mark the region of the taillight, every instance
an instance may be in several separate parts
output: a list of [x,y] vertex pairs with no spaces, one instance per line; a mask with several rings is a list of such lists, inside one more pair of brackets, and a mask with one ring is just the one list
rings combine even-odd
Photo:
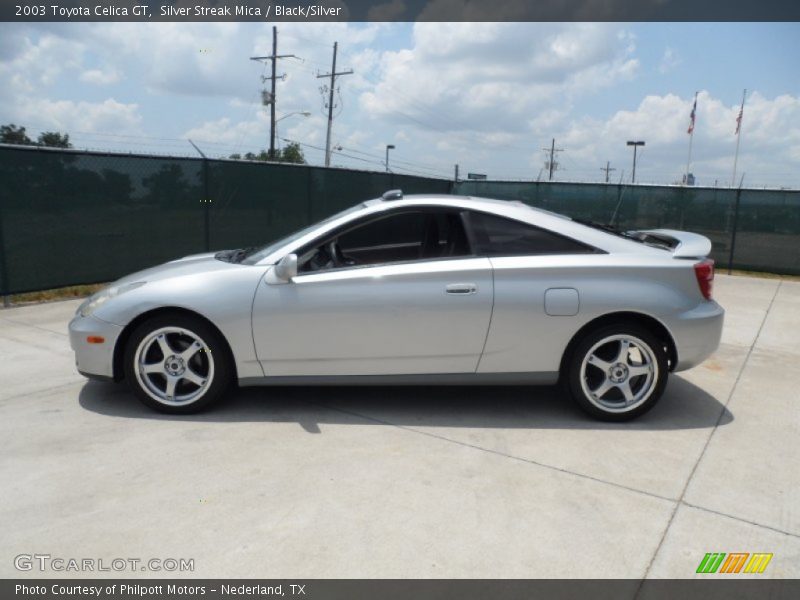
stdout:
[[708,258],[694,265],[694,269],[699,288],[705,299],[712,300],[714,273],[714,260]]

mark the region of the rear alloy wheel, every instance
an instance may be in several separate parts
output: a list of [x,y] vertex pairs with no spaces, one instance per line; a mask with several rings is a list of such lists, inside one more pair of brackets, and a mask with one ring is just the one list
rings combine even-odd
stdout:
[[568,367],[567,382],[570,393],[582,409],[599,419],[611,421],[621,421],[631,419],[651,409],[663,393],[668,375],[668,364],[666,350],[656,337],[641,327],[620,324],[607,326],[590,333],[579,342],[574,351]]
[[220,397],[227,387],[231,372],[230,363],[224,343],[216,332],[200,320],[182,315],[163,315],[147,321],[138,327],[131,336],[125,354],[125,375],[137,396],[144,404],[158,411],[176,414],[192,413],[201,410]]

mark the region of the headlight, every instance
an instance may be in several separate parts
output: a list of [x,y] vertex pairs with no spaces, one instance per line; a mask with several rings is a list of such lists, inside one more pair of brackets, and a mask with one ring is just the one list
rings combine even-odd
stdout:
[[112,285],[96,293],[84,301],[78,308],[77,313],[84,317],[91,315],[94,311],[110,299],[144,285],[147,282],[142,281],[116,285]]

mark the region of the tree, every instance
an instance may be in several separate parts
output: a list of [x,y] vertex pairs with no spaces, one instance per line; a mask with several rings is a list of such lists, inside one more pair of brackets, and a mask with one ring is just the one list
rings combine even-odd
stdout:
[[42,132],[35,143],[27,136],[25,127],[21,127],[14,124],[0,126],[0,143],[23,145],[34,145],[59,148],[73,148],[69,140],[69,135],[56,132]]
[[302,150],[298,142],[291,142],[281,150],[281,154],[280,161],[283,162],[299,164],[307,164]]
[[72,148],[72,144],[70,143],[68,134],[62,134],[58,132],[42,132],[38,137],[37,144],[41,146],[60,148]]
[[307,164],[303,153],[299,143],[293,142],[281,149],[276,150],[274,156],[271,156],[269,151],[265,150],[261,150],[257,155],[252,152],[248,152],[243,155],[236,153],[230,155],[229,159],[270,162],[282,162],[298,164]]
[[0,126],[0,143],[23,145],[34,145],[34,142],[27,136],[25,127],[19,127],[12,123],[12,124]]

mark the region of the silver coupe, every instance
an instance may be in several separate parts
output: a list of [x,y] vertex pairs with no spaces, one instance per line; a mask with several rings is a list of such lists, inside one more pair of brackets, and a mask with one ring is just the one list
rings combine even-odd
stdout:
[[86,376],[127,382],[144,404],[162,412],[189,414],[223,398],[230,386],[317,384],[561,384],[566,394],[591,415],[604,420],[628,420],[652,408],[664,391],[670,372],[693,368],[715,351],[720,341],[724,311],[712,298],[714,266],[707,237],[674,230],[617,231],[605,225],[578,221],[519,203],[468,197],[424,195],[405,197],[398,189],[344,211],[266,246],[188,256],[123,278],[84,301],[68,327],[78,370]]

